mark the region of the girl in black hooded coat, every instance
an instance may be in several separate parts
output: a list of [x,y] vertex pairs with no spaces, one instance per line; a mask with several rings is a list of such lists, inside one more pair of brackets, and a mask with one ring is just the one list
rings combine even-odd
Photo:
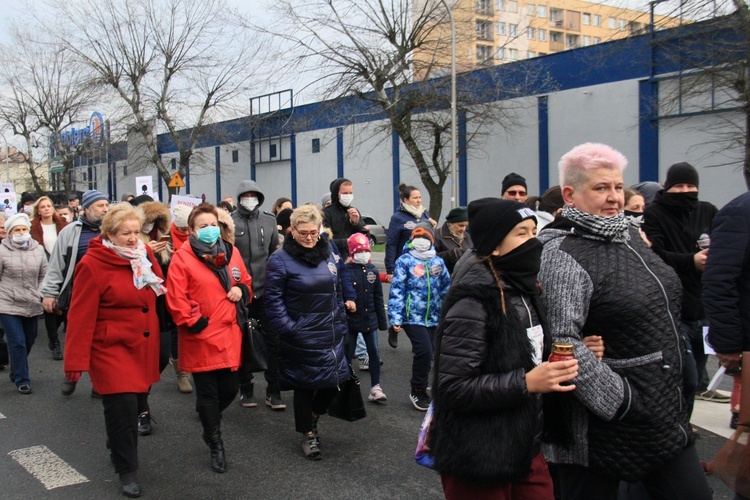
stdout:
[[539,269],[542,245],[536,240],[536,220],[532,210],[515,201],[486,198],[471,203],[468,208],[470,233],[475,248],[463,256],[454,269],[454,279],[443,308],[443,317],[438,330],[433,395],[433,418],[429,430],[428,445],[435,460],[435,469],[440,473],[446,498],[553,498],[552,483],[546,463],[540,452],[540,441],[543,427],[541,393],[573,390],[575,386],[561,384],[577,376],[577,360],[547,363],[551,340],[545,330],[536,277]]

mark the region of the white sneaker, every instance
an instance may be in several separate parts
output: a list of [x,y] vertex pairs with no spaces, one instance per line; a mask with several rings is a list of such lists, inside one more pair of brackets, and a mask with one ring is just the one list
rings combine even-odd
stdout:
[[387,397],[383,392],[379,384],[377,384],[371,388],[370,393],[367,400],[374,402],[382,402],[387,401]]

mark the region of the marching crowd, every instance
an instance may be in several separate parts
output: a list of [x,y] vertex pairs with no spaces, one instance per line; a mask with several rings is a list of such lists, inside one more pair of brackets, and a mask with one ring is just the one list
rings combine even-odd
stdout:
[[[354,204],[354,183],[342,177],[333,181],[320,206],[312,203],[294,208],[290,199],[280,197],[267,213],[264,192],[254,181],[242,181],[233,200],[169,208],[145,195],[126,195],[112,207],[105,195],[93,189],[57,208],[49,197],[24,196],[17,214],[0,217],[0,318],[9,350],[10,378],[21,395],[33,393],[28,360],[42,315],[52,356],[64,363],[63,395],[72,396],[84,371],[91,379],[93,396],[103,400],[107,447],[124,496],[138,497],[138,436],[151,434],[149,391],[169,363],[174,367],[179,392],[193,393],[213,471],[228,470],[222,435],[222,412],[238,397],[243,408],[257,407],[258,399],[275,411],[287,408],[281,391],[290,391],[302,456],[314,461],[323,458],[318,423],[352,375],[355,358],[371,378],[366,398],[377,405],[389,400],[381,383],[377,333],[387,330],[391,348],[405,335],[413,352],[409,401],[426,416],[424,450],[440,477],[446,498],[617,498],[621,481],[640,482],[653,498],[711,499],[689,420],[695,399],[730,404],[730,426],[738,426],[741,352],[750,348],[750,195],[744,194],[721,210],[698,199],[699,175],[688,162],[670,166],[664,184],[642,183],[627,189],[622,180],[628,159],[607,145],[587,143],[570,150],[559,162],[560,183],[538,196],[528,197],[526,180],[514,172],[503,178],[500,198],[482,198],[450,211],[441,225],[428,214],[417,187],[398,185],[400,203],[388,226],[383,275],[372,263],[368,229]],[[708,388],[704,334],[705,326],[720,362],[735,381],[731,397]],[[267,360],[262,368],[255,367],[248,344],[251,330],[261,333]],[[549,361],[553,348],[567,348],[573,359]],[[264,396],[254,390],[254,378],[261,370],[267,384]],[[57,335],[65,323],[64,341]]]

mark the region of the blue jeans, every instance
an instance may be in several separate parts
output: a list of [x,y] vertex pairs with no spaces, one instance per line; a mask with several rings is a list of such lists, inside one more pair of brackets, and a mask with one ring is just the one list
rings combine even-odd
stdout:
[[38,327],[38,317],[26,317],[4,314],[0,314],[0,320],[5,332],[12,372],[14,376],[14,382],[17,387],[30,383],[28,363],[28,355],[32,348],[37,335]]
[[345,343],[347,360],[351,364],[355,354],[355,350],[358,346],[358,338],[363,338],[366,346],[366,351],[369,358],[369,368],[371,380],[371,387],[380,384],[380,362],[377,343],[378,330],[375,330],[367,333],[362,333],[354,331],[350,331],[348,341]]
[[[406,324],[402,326],[412,345],[413,358],[411,384],[412,388],[425,389],[428,385],[430,368],[433,355],[435,330],[436,332],[436,327],[427,327],[420,325]],[[372,360],[369,365],[372,366]]]
[[356,350],[354,354],[360,360],[364,359],[368,357],[368,353],[366,343],[361,333],[358,333],[356,341]]

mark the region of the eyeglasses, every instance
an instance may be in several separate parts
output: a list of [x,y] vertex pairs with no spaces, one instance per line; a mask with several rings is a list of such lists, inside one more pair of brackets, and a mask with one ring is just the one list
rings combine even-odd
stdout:
[[526,191],[521,191],[509,190],[505,192],[511,196],[526,196]]
[[316,238],[319,234],[319,231],[315,230],[316,231],[307,231],[309,232],[297,231],[297,232],[301,238],[306,239],[310,238],[312,239]]

